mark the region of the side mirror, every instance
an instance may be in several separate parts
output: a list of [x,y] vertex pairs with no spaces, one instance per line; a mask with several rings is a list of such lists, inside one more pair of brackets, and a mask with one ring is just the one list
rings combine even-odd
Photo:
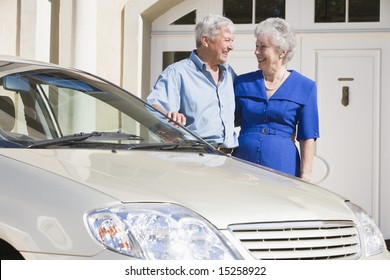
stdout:
[[10,76],[5,76],[1,79],[3,79],[3,85],[4,89],[17,92],[29,92],[30,90],[30,85],[28,79],[24,77],[15,75],[8,75]]

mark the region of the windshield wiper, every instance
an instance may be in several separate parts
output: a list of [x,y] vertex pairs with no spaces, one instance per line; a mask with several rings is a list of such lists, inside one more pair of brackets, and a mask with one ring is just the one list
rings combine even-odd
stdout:
[[29,148],[40,148],[55,145],[64,145],[82,141],[89,139],[93,139],[95,138],[100,141],[109,140],[137,140],[141,141],[145,139],[137,135],[130,134],[121,132],[120,131],[116,132],[95,132],[97,131],[89,133],[76,133],[72,135],[69,135],[58,138],[47,140],[42,140],[31,142],[24,147]]
[[212,147],[208,143],[197,140],[184,140],[180,141],[176,141],[167,143],[157,143],[135,144],[130,144],[128,150],[137,149],[148,149],[165,150],[186,149],[190,149],[205,148],[210,147],[212,150]]

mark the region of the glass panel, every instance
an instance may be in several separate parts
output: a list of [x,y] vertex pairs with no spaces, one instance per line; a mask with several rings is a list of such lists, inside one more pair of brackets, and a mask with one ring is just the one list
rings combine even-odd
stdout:
[[190,51],[179,51],[175,52],[163,52],[163,69],[164,69],[169,65],[173,63],[183,59],[189,57],[191,53]]
[[346,20],[346,9],[345,0],[316,0],[315,3],[315,22],[319,23],[330,22],[345,22]]
[[3,130],[12,133],[27,134],[27,127],[25,115],[24,113],[25,109],[24,105],[21,99],[21,96],[18,92],[8,91],[0,87],[0,130]]
[[170,24],[173,25],[191,25],[196,23],[196,10],[195,10],[191,12],[178,19],[172,23]]
[[224,0],[223,3],[223,12],[224,16],[230,18],[234,23],[239,24],[243,24],[252,23],[252,13],[253,1],[251,0]]
[[363,0],[349,0],[349,22],[379,22],[380,20],[380,0],[369,0],[371,1]]
[[285,18],[285,0],[256,0],[256,15],[255,19],[256,23],[260,22],[270,17],[274,17]]
[[[195,140],[195,137],[180,128],[169,124],[165,116],[147,105],[142,100],[130,95],[118,87],[85,73],[77,72],[55,68],[46,68],[41,65],[37,66],[30,64],[23,65],[10,62],[4,74],[0,79],[0,147],[42,147],[61,146],[69,148],[75,147],[116,149],[143,148],[162,149],[161,145],[153,145],[157,143],[170,143],[174,141]],[[194,149],[189,142],[182,147],[169,145],[169,148],[184,148],[189,151]]]

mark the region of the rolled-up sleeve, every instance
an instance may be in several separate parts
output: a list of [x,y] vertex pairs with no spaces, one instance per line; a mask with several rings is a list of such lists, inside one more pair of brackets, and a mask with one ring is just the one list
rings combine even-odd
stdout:
[[180,88],[179,81],[176,77],[176,73],[175,69],[171,67],[167,67],[159,76],[150,93],[146,100],[149,104],[154,105],[158,105],[162,107],[166,111],[179,111],[180,107]]

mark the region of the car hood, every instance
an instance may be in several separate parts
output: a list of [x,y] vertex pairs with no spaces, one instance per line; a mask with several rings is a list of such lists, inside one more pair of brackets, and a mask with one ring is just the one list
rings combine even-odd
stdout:
[[1,151],[3,155],[80,183],[85,187],[92,188],[117,200],[125,202],[167,202],[179,204],[191,209],[205,217],[219,228],[226,228],[228,224],[263,222],[307,220],[337,220],[354,219],[345,205],[343,199],[321,188],[294,178],[285,176],[258,166],[245,163],[232,157],[208,154],[148,151],[93,150],[53,149],[8,149]]

